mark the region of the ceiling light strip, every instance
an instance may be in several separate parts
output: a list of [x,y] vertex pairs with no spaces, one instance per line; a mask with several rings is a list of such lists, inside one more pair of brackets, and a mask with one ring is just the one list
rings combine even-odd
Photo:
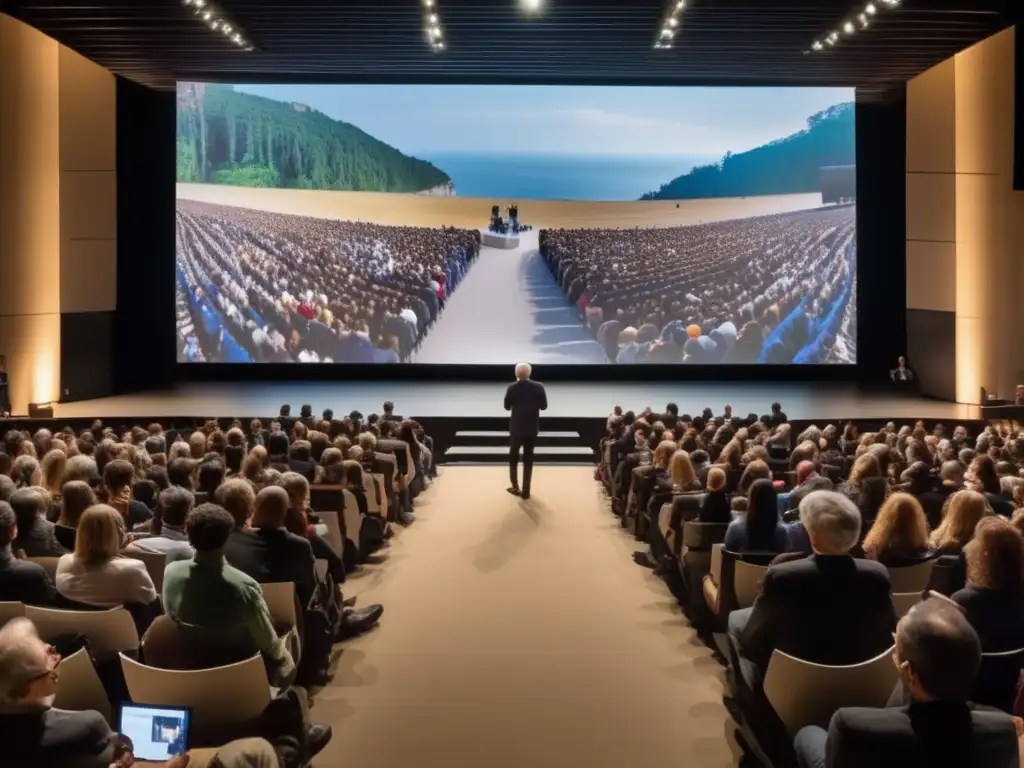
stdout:
[[681,16],[686,7],[686,0],[671,0],[661,24],[658,30],[653,46],[656,49],[672,49],[674,38],[679,29],[681,22]]
[[852,37],[859,31],[869,29],[880,13],[898,8],[901,4],[901,0],[870,0],[865,4],[857,7],[852,13],[842,20],[838,26],[813,41],[808,52],[825,52],[838,46],[846,38]]
[[446,48],[446,43],[444,33],[441,24],[440,12],[438,6],[437,0],[421,0],[423,8],[423,27],[425,36],[428,43],[434,52],[443,52]]
[[244,51],[251,51],[256,50],[240,26],[229,20],[224,12],[209,0],[181,0],[183,5],[192,11],[193,15],[207,26],[213,33],[218,33]]

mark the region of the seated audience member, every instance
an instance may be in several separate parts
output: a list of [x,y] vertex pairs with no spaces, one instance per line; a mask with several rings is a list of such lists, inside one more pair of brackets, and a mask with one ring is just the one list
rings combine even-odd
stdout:
[[[671,456],[669,466],[669,475],[672,493],[686,493],[700,491],[702,487],[694,468],[689,454],[683,450],[674,450]],[[672,447],[676,443],[669,442]]]
[[44,568],[40,564],[15,558],[12,548],[12,543],[17,535],[18,528],[15,513],[7,502],[0,501],[0,602],[18,602],[35,605],[48,605],[53,602],[56,592],[52,581]]
[[964,470],[963,466],[957,459],[942,462],[939,474],[939,485],[923,493],[918,496],[924,510],[930,529],[934,530],[939,527],[943,518],[943,509],[949,498],[955,493],[963,488]]
[[861,480],[860,489],[856,503],[861,514],[862,526],[862,535],[866,535],[867,531],[873,523],[885,501],[889,492],[889,485],[885,477],[866,477]]
[[836,490],[851,499],[855,504],[859,504],[865,480],[869,478],[885,478],[878,459],[873,453],[863,453],[854,462],[847,481],[839,485]]
[[303,440],[298,440],[290,446],[288,463],[289,471],[300,474],[311,482],[315,479],[317,463],[312,459],[311,446],[310,442]]
[[81,516],[77,530],[74,552],[62,556],[57,564],[56,585],[58,593],[68,600],[85,605],[106,608],[129,604],[149,606],[154,615],[159,612],[158,596],[151,578],[144,564],[139,560],[121,556],[123,534],[122,519],[117,511],[107,505],[100,504],[89,508]]
[[963,490],[953,494],[946,505],[943,518],[939,526],[931,533],[930,544],[941,555],[960,555],[968,541],[973,537],[976,526],[982,518],[992,513],[984,494],[970,490]]
[[[192,474],[195,466],[193,461],[186,456],[173,458],[168,462],[167,470],[168,481],[170,485],[181,487],[189,491],[194,489]],[[188,445],[183,443],[178,443],[174,445]]]
[[[0,501],[8,502],[15,489],[13,480],[7,475],[0,471]],[[6,456],[6,454],[0,454],[0,456]]]
[[765,575],[761,593],[753,607],[732,612],[729,617],[729,631],[737,644],[739,653],[754,662],[762,676],[774,649],[813,663],[832,665],[854,664],[874,657],[890,645],[895,616],[891,598],[888,572],[880,563],[852,558],[849,553],[860,537],[860,517],[855,505],[841,494],[816,490],[806,496],[800,506],[801,521],[808,533],[813,553],[810,557],[772,566]]
[[108,463],[103,470],[103,483],[105,495],[105,502],[120,513],[124,519],[126,529],[131,531],[134,527],[152,519],[153,513],[148,507],[132,498],[132,488],[135,472],[133,465],[128,460],[116,459]]
[[964,549],[966,564],[966,587],[952,594],[952,599],[964,609],[967,619],[978,634],[983,652],[994,653],[1024,648],[1024,545],[1020,532],[1009,522],[998,516],[989,516],[980,521],[976,527],[974,536]]
[[862,545],[865,556],[890,568],[914,565],[933,556],[933,551],[929,545],[927,524],[920,503],[908,493],[897,493],[890,496],[882,506]]
[[987,454],[979,454],[973,460],[966,474],[968,487],[984,494],[990,506],[995,513],[1007,518],[1011,517],[1014,509],[1012,502],[1003,496],[1000,481],[992,457]]
[[749,488],[747,509],[745,513],[731,522],[725,535],[724,548],[733,552],[772,552],[779,553],[787,551],[789,544],[787,529],[782,525],[777,512],[777,498],[771,479],[762,478],[754,481]]
[[981,642],[964,615],[944,598],[932,598],[915,605],[898,623],[892,656],[901,681],[911,701],[908,705],[874,709],[854,707],[842,708],[833,715],[827,732],[818,726],[807,726],[798,732],[793,744],[802,768],[907,768],[1017,766],[1019,762],[1017,726],[1008,714],[973,705],[967,700],[981,663]]
[[726,476],[724,470],[714,466],[707,474],[707,491],[696,519],[697,521],[707,523],[731,523],[733,519],[730,500],[726,488]]
[[71,481],[64,484],[61,497],[60,514],[54,528],[55,535],[59,543],[69,551],[74,549],[77,527],[82,514],[90,507],[98,503],[93,491],[85,481]]
[[[292,472],[285,472],[280,477],[277,483],[286,493],[289,501],[283,525],[289,531],[308,540],[315,558],[328,562],[328,570],[337,583],[342,583],[346,580],[342,553],[336,552],[329,542],[319,535],[308,519],[309,507],[309,484],[302,475]],[[274,503],[272,497],[262,497],[268,505]],[[258,498],[257,513],[264,502]],[[255,527],[262,527],[258,522]]]
[[832,481],[828,478],[818,474],[813,462],[809,460],[801,461],[796,467],[795,474],[796,487],[789,493],[780,494],[778,498],[781,513],[797,510],[803,497],[815,490],[833,490],[834,486]]
[[13,551],[21,557],[56,557],[68,552],[59,542],[56,537],[53,523],[45,519],[49,505],[42,489],[27,487],[20,488],[13,493],[9,501],[17,520],[17,536],[13,543]]
[[178,626],[187,645],[187,659],[199,669],[243,660],[258,652],[262,654],[273,685],[288,685],[295,676],[295,665],[283,641],[278,638],[258,581],[226,562],[224,547],[234,527],[234,520],[228,512],[216,504],[206,503],[191,511],[186,524],[189,540],[196,552],[193,559],[169,563],[165,571],[163,595],[167,616]]
[[192,558],[194,551],[188,542],[186,523],[188,515],[193,510],[194,500],[192,493],[178,486],[173,486],[161,492],[159,499],[159,531],[154,530],[155,535],[139,539],[133,543],[132,548],[152,553],[165,554],[167,562]]
[[[52,708],[52,702],[59,688],[59,655],[55,649],[41,640],[28,619],[17,618],[0,629],[0,736],[4,746],[3,765],[13,768],[33,768],[40,766],[87,768],[108,768],[112,766],[145,765],[155,768],[186,768],[192,761],[188,752],[164,762],[135,762],[124,739],[112,730],[99,712],[88,710],[77,711]],[[209,765],[219,768],[273,768],[300,765],[318,745],[322,749],[331,732],[322,726],[315,729],[317,741],[297,735],[292,723],[284,727],[268,720],[265,725],[272,742],[257,738],[235,740],[215,750]]]
[[206,494],[208,499],[212,499],[218,487],[224,482],[225,474],[225,468],[219,459],[202,462],[199,466],[197,472],[196,492]]

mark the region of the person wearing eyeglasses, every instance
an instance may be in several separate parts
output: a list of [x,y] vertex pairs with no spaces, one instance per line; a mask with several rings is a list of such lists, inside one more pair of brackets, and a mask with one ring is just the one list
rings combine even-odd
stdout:
[[[74,766],[78,768],[108,768],[112,765],[130,765],[124,743],[99,712],[62,710],[52,707],[58,689],[60,655],[55,648],[42,641],[29,619],[16,618],[0,629],[0,741],[3,745],[0,761],[6,768],[26,768],[38,766]],[[189,756],[184,755],[162,764],[167,768],[186,768]]]

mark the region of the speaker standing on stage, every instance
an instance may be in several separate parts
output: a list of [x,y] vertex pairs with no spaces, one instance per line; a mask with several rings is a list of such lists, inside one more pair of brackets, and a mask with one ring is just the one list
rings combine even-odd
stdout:
[[[529,364],[521,363],[515,367],[516,382],[508,387],[504,402],[505,409],[511,411],[510,430],[511,439],[510,460],[510,472],[511,486],[507,489],[510,494],[529,499],[530,495],[534,448],[539,431],[540,412],[547,409],[546,391],[543,385],[530,379],[532,369]],[[523,482],[521,488],[518,482],[518,466],[520,446],[523,453]]]

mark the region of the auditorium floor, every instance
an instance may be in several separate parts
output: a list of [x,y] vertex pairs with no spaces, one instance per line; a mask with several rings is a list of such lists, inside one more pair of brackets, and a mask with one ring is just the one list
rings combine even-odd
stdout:
[[533,499],[525,503],[506,494],[507,472],[503,467],[452,467],[427,493],[413,526],[397,535],[384,564],[366,567],[345,588],[362,605],[378,601],[386,605],[382,625],[366,636],[343,644],[333,684],[316,693],[313,716],[334,726],[335,738],[315,763],[319,766],[450,768],[456,766],[553,768],[691,765],[707,768],[738,765],[740,751],[733,737],[733,725],[722,702],[723,672],[689,627],[664,585],[630,559],[637,546],[609,512],[588,467],[539,466],[535,469]]

